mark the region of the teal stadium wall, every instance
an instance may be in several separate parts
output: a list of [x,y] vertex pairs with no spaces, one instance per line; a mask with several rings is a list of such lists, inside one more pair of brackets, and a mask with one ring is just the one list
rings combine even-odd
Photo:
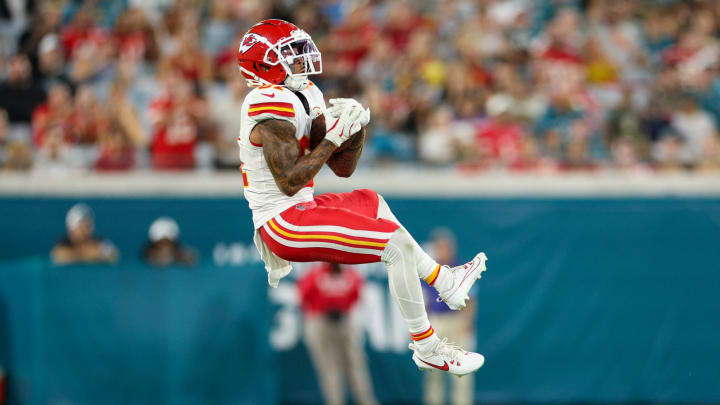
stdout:
[[[190,404],[225,403],[316,403],[319,394],[309,360],[299,338],[300,322],[291,280],[272,291],[267,287],[264,272],[252,250],[250,214],[242,198],[149,198],[83,199],[95,209],[98,233],[115,241],[124,256],[121,265],[51,267],[46,254],[63,231],[65,213],[77,198],[0,198],[0,363],[8,374],[10,404],[76,403],[81,404],[115,403]],[[720,402],[720,199],[678,198],[516,199],[492,198],[484,199],[389,199],[394,212],[421,241],[439,224],[457,232],[461,257],[470,257],[480,248],[489,254],[489,270],[477,287],[477,349],[486,356],[486,365],[476,374],[476,399],[483,402]],[[421,378],[406,348],[408,338],[386,293],[383,269],[371,266],[362,270],[369,277],[363,307],[370,367],[377,395],[384,403],[419,403]],[[184,241],[198,249],[202,260],[197,269],[151,270],[139,262],[139,253],[151,221],[159,215],[171,215],[180,223]]]

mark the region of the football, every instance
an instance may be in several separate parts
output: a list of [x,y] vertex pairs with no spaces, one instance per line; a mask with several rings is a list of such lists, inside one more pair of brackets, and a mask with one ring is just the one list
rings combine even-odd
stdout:
[[[326,128],[324,115],[321,114],[312,121],[310,132],[310,143],[309,141],[310,150],[313,150],[316,146],[320,144],[324,138],[326,133]],[[334,153],[335,154],[344,151],[351,144],[350,140],[343,143]]]
[[326,133],[326,129],[324,115],[321,114],[312,121],[310,132],[310,142],[309,140],[310,149],[312,150],[320,144],[324,138]]

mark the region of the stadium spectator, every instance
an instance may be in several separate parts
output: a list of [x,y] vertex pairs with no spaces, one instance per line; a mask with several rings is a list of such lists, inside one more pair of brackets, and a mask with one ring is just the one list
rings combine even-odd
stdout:
[[95,169],[99,171],[122,171],[131,169],[134,165],[135,161],[134,151],[131,143],[120,125],[116,123],[113,123],[99,133],[98,153],[98,157],[94,165]]
[[80,150],[72,146],[68,141],[69,137],[66,128],[61,125],[58,124],[47,127],[44,132],[42,145],[35,155],[33,169],[34,173],[41,175],[57,177],[61,177],[81,172],[85,170],[83,155]]
[[114,52],[113,44],[105,39],[99,39],[91,42],[90,41],[79,47],[73,52],[72,57],[69,61],[69,77],[73,86],[90,85],[98,89],[111,80],[113,68],[113,60],[110,55]]
[[194,21],[188,17],[182,23],[177,36],[177,40],[176,49],[167,55],[161,60],[159,69],[163,72],[171,70],[180,75],[186,80],[192,83],[198,83],[202,85],[207,85],[212,78],[212,65],[210,59],[200,45],[199,40],[199,29]]
[[112,117],[110,123],[116,123],[121,131],[125,134],[135,148],[142,151],[148,144],[148,135],[135,106],[129,101],[127,83],[123,80],[118,80],[111,86],[108,101],[107,116]]
[[150,24],[142,8],[135,6],[126,10],[118,16],[112,35],[113,39],[116,43],[117,52],[119,56],[128,57],[139,60],[154,61],[159,57],[159,51],[154,29]]
[[29,169],[32,163],[32,158],[30,154],[30,150],[26,142],[13,136],[10,131],[10,126],[7,112],[0,108],[0,171],[4,170],[13,171],[19,171]]
[[0,85],[0,107],[7,111],[11,123],[29,124],[31,120],[34,108],[44,102],[45,96],[45,92],[42,86],[33,79],[30,62],[26,54],[17,54],[12,56],[7,64],[6,78]]
[[574,103],[568,95],[559,95],[551,100],[549,105],[545,112],[536,122],[534,130],[535,136],[539,138],[539,142],[543,147],[543,154],[557,162],[563,161],[564,155],[567,150],[568,144],[572,138],[571,130],[576,122],[586,119],[586,112],[578,105]]
[[673,127],[683,139],[685,147],[685,162],[694,164],[699,162],[703,156],[704,145],[707,139],[717,136],[717,125],[712,115],[705,111],[700,109],[697,103],[694,99],[688,97],[683,100],[679,109],[675,111],[671,119],[671,124]]
[[96,48],[100,46],[108,40],[107,32],[97,25],[96,20],[98,15],[92,5],[86,1],[76,10],[75,10],[69,23],[62,28],[60,37],[65,53],[65,58],[71,60],[79,50],[84,47],[89,47]]
[[352,268],[332,263],[324,263],[310,269],[297,282],[304,319],[304,339],[313,362],[325,403],[331,405],[345,404],[344,378],[348,378],[355,402],[364,405],[378,403],[374,396],[360,333],[355,330],[350,318],[350,313],[358,301],[362,287],[363,280]]
[[16,47],[18,52],[28,55],[33,67],[33,72],[38,73],[38,63],[39,48],[40,44],[46,36],[57,36],[59,33],[62,19],[60,5],[55,2],[45,2],[31,1],[35,3],[34,12],[31,19],[17,39]]
[[65,69],[65,60],[58,36],[55,34],[49,34],[44,36],[38,45],[38,70],[37,74],[39,79],[43,84],[46,89],[57,83],[61,83],[72,87],[72,83]]
[[391,51],[391,42],[381,37],[374,41],[369,43],[370,48],[367,56],[359,63],[357,71],[358,77],[364,82],[369,83],[376,82],[385,89],[392,86],[395,78],[394,72],[396,68],[394,65],[399,63]]
[[180,230],[176,221],[169,217],[158,217],[151,225],[148,232],[149,240],[143,250],[142,255],[144,260],[149,264],[155,267],[165,267],[177,264],[185,266],[193,266],[197,260],[197,255],[193,249],[180,243]]
[[628,139],[622,138],[611,144],[611,154],[614,168],[618,170],[630,173],[643,173],[647,171],[647,166],[642,161],[634,143],[633,143]]
[[[473,346],[475,318],[475,300],[470,300],[468,306],[461,311],[451,311],[445,303],[436,301],[437,291],[423,283],[424,292],[426,297],[425,301],[429,318],[434,328],[442,333],[457,339],[458,344],[471,350]],[[440,405],[444,404],[463,405],[474,404],[473,375],[468,378],[449,378],[450,376],[444,373],[424,373],[423,390],[423,402],[427,405]],[[455,236],[451,231],[443,228],[434,230],[428,243],[429,252],[441,263],[446,263],[451,266],[459,264],[457,257],[457,244]]]
[[157,7],[153,10],[148,11],[152,14],[156,10],[163,9],[162,16],[157,23],[157,34],[158,44],[161,54],[166,55],[175,51],[179,45],[179,36],[185,24],[192,23],[196,20],[193,9],[189,7],[184,7],[181,1],[175,1],[170,4],[160,4],[156,3]]
[[115,263],[119,258],[118,250],[111,241],[94,235],[95,228],[94,215],[90,207],[81,203],[75,205],[67,212],[65,220],[67,233],[53,248],[51,252],[51,258],[56,265],[63,265],[75,263]]
[[447,106],[439,106],[432,114],[428,121],[427,130],[421,133],[418,146],[421,159],[428,164],[439,165],[448,165],[457,161],[461,155],[464,147],[468,142],[467,135],[473,136],[465,132],[465,140],[462,136],[462,131],[457,131],[452,125],[453,111]]
[[92,145],[96,143],[98,139],[99,133],[103,131],[107,125],[109,119],[103,106],[98,100],[92,87],[86,85],[82,85],[77,88],[72,105],[72,111],[69,117],[69,126],[70,142],[74,144],[85,145]]
[[632,95],[630,89],[625,89],[622,100],[619,106],[610,112],[608,119],[608,125],[607,136],[609,143],[613,143],[621,138],[627,139],[634,144],[636,149],[640,152],[640,155],[643,160],[648,160],[650,138],[643,130],[643,125],[642,118],[639,113],[634,107],[632,103]]
[[193,115],[193,110],[198,101],[191,83],[175,72],[167,72],[164,77],[164,92],[152,101],[150,105],[150,118],[153,125],[151,151],[153,167],[157,169],[166,170],[190,169],[195,167],[195,151],[198,135],[198,127]]
[[29,149],[26,144],[20,143],[12,143],[7,146],[4,152],[5,156],[5,160],[2,169],[9,171],[28,171],[32,165],[32,157]]
[[71,139],[70,129],[71,125],[70,119],[73,111],[72,98],[69,87],[63,84],[55,84],[50,88],[46,102],[38,106],[32,113],[32,124],[33,138],[35,145],[41,147],[45,142],[46,134],[50,128],[57,127],[61,127],[68,139]]
[[654,143],[651,153],[654,161],[658,169],[662,172],[675,172],[683,169],[683,155],[682,142],[679,136],[672,130],[666,130],[658,141]]
[[353,9],[340,24],[331,31],[330,40],[324,44],[329,53],[335,56],[341,69],[349,69],[354,70],[362,59],[364,59],[371,45],[374,41],[377,35],[378,28],[374,21],[370,8],[366,6],[361,6]]
[[474,157],[482,160],[486,164],[509,167],[515,165],[519,158],[522,138],[526,136],[525,132],[521,125],[516,122],[511,111],[515,101],[508,95],[500,93],[489,97],[486,103],[486,110],[488,118],[479,124],[475,136],[475,150]]

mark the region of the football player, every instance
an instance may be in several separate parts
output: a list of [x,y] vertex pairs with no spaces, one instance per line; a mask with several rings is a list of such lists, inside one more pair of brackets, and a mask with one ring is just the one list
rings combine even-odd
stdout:
[[[313,195],[313,178],[326,163],[337,176],[348,177],[353,173],[362,150],[365,134],[364,128],[370,121],[370,111],[352,99],[331,99],[327,108],[321,91],[307,77],[322,73],[321,54],[308,34],[291,23],[272,18],[254,25],[244,36],[238,50],[239,70],[253,89],[244,99],[238,140],[244,185],[244,194],[252,211],[255,232],[254,241],[266,266],[270,285],[275,287],[280,279],[291,271],[290,262],[308,262],[321,261],[348,264],[368,263],[382,261],[387,267],[390,290],[407,324],[412,340],[413,360],[420,369],[439,369],[460,376],[476,371],[485,362],[482,355],[466,351],[438,337],[430,324],[425,309],[420,279],[437,289],[440,298],[454,311],[465,307],[469,290],[485,269],[486,256],[480,252],[468,263],[453,268],[435,262],[418,244],[393,214],[382,196],[371,190],[356,190],[349,193]],[[324,138],[310,149],[312,120],[324,118]]]

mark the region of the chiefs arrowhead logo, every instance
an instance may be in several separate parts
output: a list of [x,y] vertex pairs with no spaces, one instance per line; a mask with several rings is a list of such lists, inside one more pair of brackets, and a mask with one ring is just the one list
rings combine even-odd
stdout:
[[243,39],[239,49],[240,53],[245,53],[260,41],[260,36],[254,33],[248,33]]

